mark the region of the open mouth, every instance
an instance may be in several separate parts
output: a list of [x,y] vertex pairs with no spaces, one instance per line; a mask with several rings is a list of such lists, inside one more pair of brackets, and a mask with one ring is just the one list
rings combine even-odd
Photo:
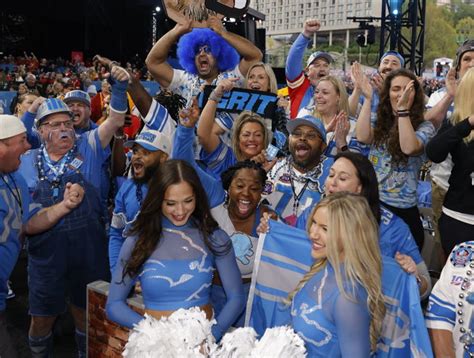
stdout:
[[253,83],[250,85],[250,89],[255,90],[261,90],[261,85],[258,83]]
[[210,67],[209,61],[207,59],[203,58],[198,61],[199,68],[201,71],[205,71],[209,69]]
[[295,150],[297,156],[302,157],[309,155],[310,149],[311,149],[308,145],[302,144],[297,144]]
[[132,165],[135,176],[139,176],[143,173],[144,169],[144,167],[143,163],[139,162],[133,162]]
[[248,214],[250,212],[251,208],[251,202],[247,200],[238,200],[237,203],[237,207],[239,214],[244,215]]
[[173,220],[176,222],[182,222],[186,217],[186,215],[172,215]]
[[80,114],[78,113],[74,113],[73,116],[73,121],[76,122],[80,120]]

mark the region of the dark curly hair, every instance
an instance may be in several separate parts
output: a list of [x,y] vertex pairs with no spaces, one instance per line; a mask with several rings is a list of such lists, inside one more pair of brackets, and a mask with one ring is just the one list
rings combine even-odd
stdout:
[[379,147],[385,145],[392,158],[391,161],[393,165],[406,164],[408,160],[408,156],[402,152],[400,145],[399,132],[398,125],[395,125],[396,119],[390,100],[390,90],[392,82],[396,77],[402,76],[414,81],[415,96],[413,104],[410,110],[410,121],[415,131],[424,120],[424,93],[415,75],[407,69],[402,68],[393,71],[388,74],[384,81],[382,90],[380,94],[380,101],[377,110],[377,119],[374,130],[374,145]]
[[262,190],[265,185],[267,177],[267,172],[263,169],[261,164],[256,162],[252,160],[247,160],[238,162],[221,173],[221,179],[224,190],[228,191],[232,181],[237,172],[242,169],[253,169],[258,173]]
[[141,208],[140,212],[132,226],[129,236],[139,236],[137,241],[129,259],[124,268],[122,277],[130,276],[135,277],[139,272],[142,266],[156,248],[162,233],[162,205],[166,191],[171,185],[185,182],[192,186],[195,197],[196,207],[190,218],[202,234],[207,247],[216,255],[225,255],[231,248],[231,243],[229,240],[228,245],[223,246],[211,241],[212,239],[211,235],[218,227],[217,223],[211,215],[208,201],[206,193],[197,174],[191,165],[185,161],[181,160],[169,160],[160,165],[149,183],[149,190]]
[[194,28],[191,32],[182,36],[179,41],[177,47],[177,55],[180,64],[184,70],[193,74],[197,75],[198,71],[195,64],[195,57],[199,48],[204,45],[209,45],[212,54],[216,60],[217,66],[220,72],[231,70],[236,67],[240,60],[240,57],[236,50],[225,40],[219,35],[212,30],[207,28]]

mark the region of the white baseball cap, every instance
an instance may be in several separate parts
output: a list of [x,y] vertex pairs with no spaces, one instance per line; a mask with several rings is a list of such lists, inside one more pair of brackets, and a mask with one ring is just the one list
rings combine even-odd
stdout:
[[171,143],[168,137],[162,133],[158,131],[154,130],[147,130],[142,132],[136,136],[135,140],[131,140],[124,143],[124,147],[131,147],[135,144],[139,144],[144,148],[150,151],[155,151],[160,150],[169,155],[170,157],[172,150]]
[[26,129],[22,121],[18,117],[11,115],[0,115],[0,139],[7,139],[26,132]]

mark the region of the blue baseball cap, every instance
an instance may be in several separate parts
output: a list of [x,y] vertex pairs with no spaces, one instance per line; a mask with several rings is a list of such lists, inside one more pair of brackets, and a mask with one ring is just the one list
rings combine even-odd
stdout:
[[75,101],[81,102],[85,104],[90,107],[91,106],[91,102],[89,94],[87,92],[80,90],[72,90],[74,91],[70,91],[65,95],[64,100],[65,103],[68,104]]
[[382,56],[380,60],[381,63],[382,61],[385,57],[390,55],[393,56],[397,57],[399,60],[402,68],[405,64],[405,61],[403,57],[400,53],[396,51],[391,50],[386,52],[382,55]]
[[135,140],[131,140],[124,143],[124,147],[131,148],[134,144],[138,144],[147,150],[152,151],[156,151],[160,150],[169,155],[170,157],[172,148],[169,138],[162,133],[158,131],[154,130],[147,130],[142,132],[136,136]]
[[325,127],[321,119],[315,117],[310,115],[307,115],[302,117],[291,120],[288,121],[286,126],[289,133],[292,134],[294,130],[298,127],[302,125],[304,125],[312,127],[318,131],[321,136],[323,142],[326,143],[326,132]]
[[330,64],[334,62],[334,60],[332,56],[328,53],[323,51],[316,51],[310,55],[307,61],[307,67],[309,67],[315,60],[319,58],[323,58]]

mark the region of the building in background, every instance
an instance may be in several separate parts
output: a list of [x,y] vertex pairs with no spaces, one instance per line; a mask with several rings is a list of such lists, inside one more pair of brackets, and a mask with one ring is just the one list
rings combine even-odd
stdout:
[[[346,17],[380,17],[382,0],[264,0],[252,0],[251,6],[266,15],[266,20],[261,24],[266,30],[266,35],[278,39],[291,38],[293,34],[299,34],[302,29],[304,20],[308,18],[315,18],[320,20],[322,26],[316,38],[317,43],[321,42],[329,45],[338,44],[348,48],[352,37],[353,41],[356,34],[361,32],[356,23]],[[376,27],[381,25],[378,23],[374,23]]]

